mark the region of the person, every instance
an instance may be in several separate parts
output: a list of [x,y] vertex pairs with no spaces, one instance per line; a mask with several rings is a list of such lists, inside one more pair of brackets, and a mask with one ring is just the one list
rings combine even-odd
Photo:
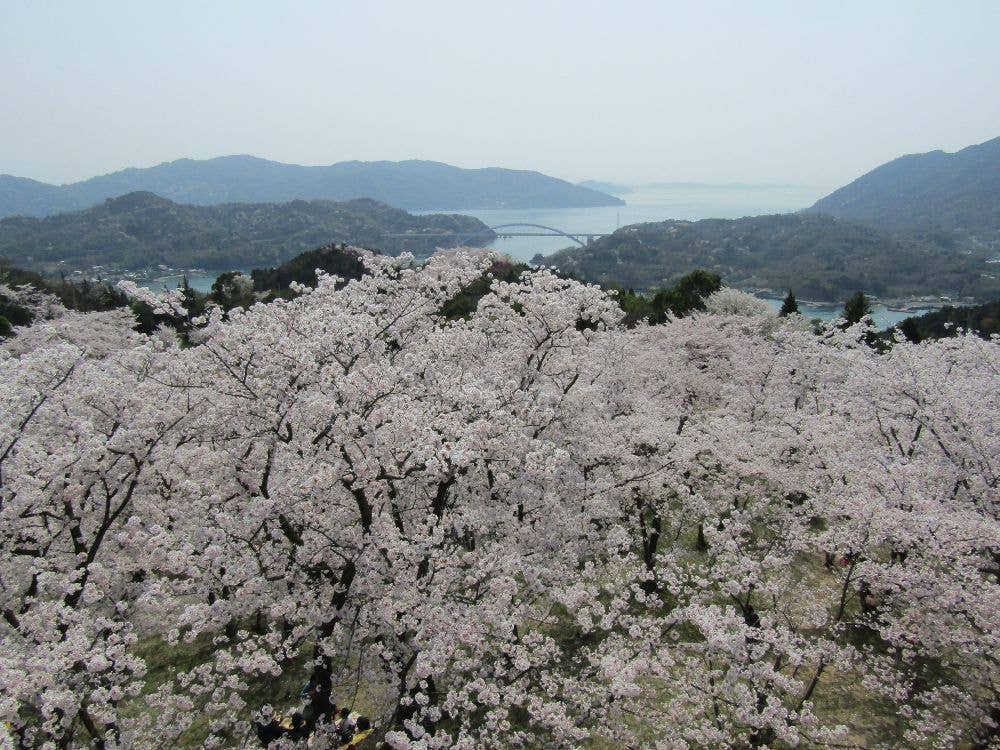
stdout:
[[276,717],[272,717],[268,723],[259,722],[255,722],[255,727],[257,735],[262,747],[267,748],[274,741],[281,738],[285,733],[285,729],[281,727]]
[[361,743],[372,731],[370,719],[365,716],[360,716],[357,720],[354,729],[353,735],[347,740],[343,741],[341,747],[352,747]]
[[[311,678],[303,687],[300,692],[300,697],[303,702],[303,716],[308,722],[316,719],[315,700],[316,685]],[[337,705],[331,701],[331,709],[329,716],[336,717],[337,713]]]
[[350,709],[345,706],[338,711],[340,712],[334,711],[334,715],[337,717],[335,721],[338,731],[343,729],[354,722],[350,722]]
[[365,716],[358,717],[356,724],[356,732],[355,739],[360,739],[365,734],[371,731],[371,723],[369,718]]
[[339,722],[337,726],[339,745],[347,745],[355,734],[355,726],[356,718],[351,716],[349,708],[345,707],[341,709],[339,716]]
[[862,611],[865,615],[873,615],[877,610],[877,601],[871,588],[867,581],[861,579],[859,587],[859,598]]
[[308,734],[308,729],[303,714],[299,712],[294,712],[291,717],[291,727],[287,732],[287,736],[294,741],[298,741],[306,738]]

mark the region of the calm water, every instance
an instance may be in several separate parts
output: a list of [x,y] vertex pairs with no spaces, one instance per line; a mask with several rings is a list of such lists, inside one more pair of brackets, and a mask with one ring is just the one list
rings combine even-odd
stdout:
[[[513,223],[539,224],[571,233],[610,233],[619,227],[642,222],[654,222],[672,219],[695,220],[707,218],[737,218],[746,216],[796,211],[809,206],[830,191],[822,187],[792,186],[788,187],[715,188],[674,188],[644,189],[622,196],[628,205],[590,208],[513,210],[505,209],[472,210],[459,212],[479,219],[490,227]],[[538,253],[547,255],[575,243],[564,237],[521,237],[499,238],[490,246],[523,261],[529,261]]]
[[[872,317],[877,327],[881,329],[898,324],[907,317],[916,316],[929,312],[936,308],[916,308],[905,311],[891,310],[882,305],[872,305]],[[840,316],[843,309],[841,305],[835,306],[820,306],[810,305],[799,301],[798,305],[800,313],[807,318],[818,318],[825,321],[832,320]],[[762,297],[775,311],[780,310],[783,299]]]
[[173,289],[181,286],[185,275],[187,276],[189,286],[195,290],[204,293],[210,292],[212,285],[221,272],[208,272],[197,270],[193,270],[187,274],[166,275],[153,277],[137,281],[137,282],[157,291],[162,288]]
[[[571,233],[608,233],[628,224],[679,219],[729,218],[794,211],[807,207],[829,192],[827,188],[803,186],[783,186],[779,187],[675,188],[642,189],[624,196],[628,205],[590,208],[509,210],[505,209],[472,210],[459,212],[479,219],[489,226],[517,223],[539,224]],[[566,237],[499,237],[490,247],[523,261],[529,261],[537,254],[547,255],[573,244]],[[872,316],[879,327],[894,325],[910,315],[918,315],[928,310],[894,311],[875,305]],[[800,311],[808,317],[828,320],[837,317],[842,309],[838,306],[811,306],[800,302]],[[191,270],[188,274],[189,285],[200,291],[208,293],[217,274]],[[143,280],[151,288],[173,288],[181,283],[182,275],[164,275]],[[776,310],[781,306],[781,299],[766,299]]]

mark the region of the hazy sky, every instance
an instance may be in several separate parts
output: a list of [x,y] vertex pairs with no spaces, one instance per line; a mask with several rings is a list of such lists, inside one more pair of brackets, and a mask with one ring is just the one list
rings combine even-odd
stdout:
[[178,158],[247,153],[287,162],[321,165],[343,160],[426,158],[469,167],[497,166],[534,169],[567,179],[740,181],[836,186],[897,155],[940,148],[950,150],[1000,136],[1000,0],[923,2],[814,2],[809,0],[725,2],[479,2],[213,1],[48,2],[44,0],[0,0],[0,172],[63,183],[130,166],[146,166]]

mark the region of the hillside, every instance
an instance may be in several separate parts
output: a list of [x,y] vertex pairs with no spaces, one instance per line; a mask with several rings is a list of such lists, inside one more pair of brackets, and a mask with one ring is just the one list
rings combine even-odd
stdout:
[[[1000,299],[978,306],[960,307],[946,306],[938,310],[921,315],[907,318],[897,326],[911,342],[917,343],[921,341],[953,337],[961,331],[973,332],[983,338],[1000,335]],[[883,335],[890,335],[893,329],[887,329]]]
[[[478,220],[469,216],[436,214],[419,216],[364,198],[341,203],[323,201],[195,206],[178,204],[147,192],[136,192],[112,199],[87,210],[41,218],[13,217],[0,220],[0,256],[15,265],[39,270],[88,269],[95,265],[139,269],[159,265],[221,269],[276,265],[303,251],[335,241],[378,248],[394,255],[406,249],[420,255],[432,252],[437,246],[452,246],[466,237],[489,241],[495,236]],[[458,232],[457,237],[420,237],[421,233]],[[412,238],[385,238],[386,233],[412,233]]]
[[182,159],[148,168],[131,168],[67,185],[58,186],[0,174],[0,217],[16,215],[41,216],[90,207],[106,199],[137,191],[148,191],[177,202],[198,205],[210,205],[237,202],[285,202],[295,200],[348,200],[367,197],[406,210],[450,210],[484,208],[546,208],[585,207],[622,204],[621,199],[536,172],[495,168],[465,169],[431,161],[373,162],[348,161],[326,166],[305,166],[286,164],[243,155],[201,160]]
[[950,154],[940,151],[903,156],[880,166],[818,201],[810,210],[865,223],[887,230],[928,229],[976,235],[997,236],[1000,232],[1000,137]]
[[986,300],[1000,296],[1000,266],[985,263],[990,254],[980,251],[959,253],[922,239],[891,237],[872,228],[821,215],[781,214],[732,220],[670,221],[627,226],[585,248],[571,248],[537,260],[586,280],[643,289],[665,286],[680,276],[698,267],[719,274],[727,285],[781,291],[792,287],[800,298],[836,302],[859,289],[883,298],[930,294]]

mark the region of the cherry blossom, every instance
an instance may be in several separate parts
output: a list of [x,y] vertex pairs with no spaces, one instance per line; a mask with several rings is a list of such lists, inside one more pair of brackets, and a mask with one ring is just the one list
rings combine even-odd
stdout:
[[[491,267],[490,254],[459,249],[420,264],[361,252],[369,273],[349,282],[328,275],[290,299],[207,313],[181,343],[170,333],[137,335],[127,312],[41,316],[0,348],[0,716],[26,745],[60,747],[238,747],[257,717],[293,709],[267,696],[267,685],[297,679],[314,748],[333,746],[331,704],[363,706],[389,748],[584,747],[596,737],[623,747],[986,747],[1000,736],[1000,525],[997,490],[999,345],[969,336],[875,351],[864,324],[821,331],[778,320],[730,289],[712,295],[703,314],[627,329],[615,300],[600,289],[535,269],[512,283],[495,281],[468,318],[443,319],[441,306]],[[153,643],[200,656],[172,672],[143,658]],[[176,316],[181,301],[130,288],[132,295]]]

